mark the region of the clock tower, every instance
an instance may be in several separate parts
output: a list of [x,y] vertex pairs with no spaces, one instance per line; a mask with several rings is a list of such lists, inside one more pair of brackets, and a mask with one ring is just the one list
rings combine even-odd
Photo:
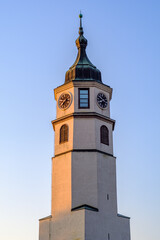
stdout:
[[51,215],[40,220],[40,225],[39,240],[130,240],[130,225],[129,218],[117,213],[116,169],[116,159],[113,154],[113,133],[115,122],[110,116],[110,101],[112,97],[112,88],[102,82],[101,76],[101,72],[91,63],[86,54],[87,41],[83,34],[82,21],[82,15],[80,14],[80,21],[79,36],[76,42],[78,53],[75,63],[70,67],[65,76],[65,83],[54,90],[55,98],[57,102],[57,108],[56,119],[52,121],[53,128],[55,132],[55,147],[54,151],[55,155],[52,159],[52,198]]

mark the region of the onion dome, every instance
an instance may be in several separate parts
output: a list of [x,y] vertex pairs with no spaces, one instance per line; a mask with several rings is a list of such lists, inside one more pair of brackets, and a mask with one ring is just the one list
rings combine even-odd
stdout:
[[82,14],[80,14],[79,17],[80,19],[79,36],[76,41],[76,45],[78,49],[78,52],[77,57],[75,62],[69,69],[66,73],[65,78],[65,83],[76,80],[80,80],[85,81],[83,80],[90,81],[96,81],[101,82],[101,73],[90,61],[87,56],[86,52],[87,40],[83,35],[82,18]]

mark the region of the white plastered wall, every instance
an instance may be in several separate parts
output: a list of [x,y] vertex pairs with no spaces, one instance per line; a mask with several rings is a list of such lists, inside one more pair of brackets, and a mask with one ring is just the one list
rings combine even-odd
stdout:
[[52,159],[52,214],[53,218],[57,219],[58,218],[62,215],[62,216],[65,214],[70,212],[71,210],[71,152],[64,154],[56,157]]
[[49,220],[48,219],[44,220],[40,220],[40,227],[39,240],[85,240],[85,210],[80,210],[82,211],[76,211],[65,214],[65,213],[57,218],[53,218]]
[[[109,117],[110,115],[110,106],[109,93],[100,89],[99,89],[96,87],[89,87],[90,93],[90,108],[88,109],[81,109],[83,108],[79,109],[78,106],[78,89],[81,87],[75,87],[74,96],[75,112],[96,112],[105,116]],[[108,105],[106,109],[102,109],[98,107],[97,102],[97,94],[100,93],[100,92],[105,94],[108,100]],[[88,88],[87,86],[86,88]]]
[[[64,121],[61,121],[55,124],[55,152],[54,150],[55,154],[55,155],[59,154],[63,152],[72,150],[73,148],[73,134],[74,122],[73,118],[71,118]],[[68,128],[68,141],[63,143],[60,143],[60,128],[61,128],[63,124],[67,124]]]
[[98,198],[97,193],[98,195],[97,182],[97,160],[96,153],[94,152],[73,152],[72,155],[72,208],[78,207],[82,205],[88,205],[97,208],[98,206]]
[[[74,119],[73,142],[73,148],[76,149],[96,149],[107,153],[113,155],[113,135],[112,124],[92,117],[93,118],[76,118]],[[109,132],[109,145],[103,144],[101,143],[100,138],[100,128],[103,124],[104,125],[108,128]]]

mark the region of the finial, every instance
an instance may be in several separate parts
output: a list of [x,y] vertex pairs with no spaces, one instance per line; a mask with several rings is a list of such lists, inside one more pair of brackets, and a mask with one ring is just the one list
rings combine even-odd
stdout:
[[80,17],[80,22],[79,35],[83,35],[83,30],[82,23],[82,19],[83,15],[82,15],[80,10],[79,19]]

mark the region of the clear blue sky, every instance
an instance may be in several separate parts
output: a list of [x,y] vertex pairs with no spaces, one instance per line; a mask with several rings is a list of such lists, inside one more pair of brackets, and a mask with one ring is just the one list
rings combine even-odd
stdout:
[[75,41],[78,35],[79,20],[78,16],[80,9],[83,14],[84,35],[88,40],[87,52],[90,59],[101,71],[103,83],[110,85],[113,89],[113,98],[111,104],[111,117],[117,121],[114,134],[114,153],[117,158],[117,184],[119,213],[131,216],[131,232],[132,240],[160,240],[159,224],[160,208],[160,111],[160,0],[122,0],[76,1],[32,0],[22,1],[1,0],[0,7],[0,119],[0,239],[7,240],[33,240],[38,239],[38,219],[50,215],[51,195],[51,158],[54,154],[53,150],[54,142],[54,134],[51,124],[51,120],[55,119],[55,103],[53,93],[54,88],[64,83],[65,73],[75,60],[77,52]]

